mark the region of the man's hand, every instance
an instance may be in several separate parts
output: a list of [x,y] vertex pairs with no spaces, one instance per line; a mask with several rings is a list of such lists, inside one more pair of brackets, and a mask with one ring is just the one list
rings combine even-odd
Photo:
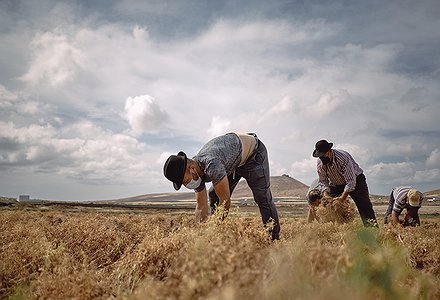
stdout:
[[208,216],[208,199],[206,189],[203,190],[195,193],[196,201],[196,205],[195,214],[196,222],[198,223],[202,222],[206,220]]
[[403,227],[400,223],[399,216],[399,215],[393,210],[391,214],[391,223],[394,225],[401,225]]
[[332,203],[333,202],[333,198],[327,194],[327,196],[325,193],[324,195],[321,199],[321,204],[325,207],[327,205]]
[[349,195],[350,194],[346,191],[344,191],[340,197],[337,197],[343,201],[346,201]]

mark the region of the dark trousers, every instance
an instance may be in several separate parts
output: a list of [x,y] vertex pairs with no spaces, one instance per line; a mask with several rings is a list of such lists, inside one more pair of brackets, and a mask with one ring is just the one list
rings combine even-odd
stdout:
[[[401,221],[403,226],[415,226],[420,225],[420,220],[419,216],[418,211],[420,207],[407,207],[407,214],[403,221]],[[395,199],[392,191],[389,198],[389,205],[385,214],[384,219],[384,224],[388,224],[388,219],[389,217],[392,213],[395,201]]]
[[[268,156],[266,146],[259,140],[257,147],[254,153],[243,166],[236,169],[235,173],[228,176],[229,186],[231,195],[242,176],[246,180],[253,194],[254,199],[259,208],[263,223],[266,224],[273,221],[273,227],[271,231],[272,236],[272,240],[279,239],[280,227],[277,210],[272,198],[270,187],[270,180]],[[216,207],[219,203],[219,199],[212,186],[208,192],[211,210],[214,211]]]
[[[349,193],[349,194],[354,201],[356,205],[364,225],[364,226],[369,227],[373,226],[377,228],[377,223],[375,213],[373,209],[371,201],[370,201],[368,188],[364,174],[361,174],[356,177],[356,185],[355,190]],[[344,192],[345,185],[338,185],[336,186],[330,186],[330,196],[335,197],[339,196]]]

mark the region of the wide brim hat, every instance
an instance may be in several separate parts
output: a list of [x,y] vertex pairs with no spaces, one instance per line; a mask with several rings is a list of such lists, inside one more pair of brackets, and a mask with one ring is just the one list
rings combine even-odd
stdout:
[[423,198],[423,196],[421,192],[415,189],[410,189],[407,194],[408,202],[409,205],[413,207],[419,207]]
[[313,157],[321,157],[333,147],[333,143],[329,143],[328,141],[324,140],[319,140],[315,145],[315,149],[312,154]]
[[186,168],[187,164],[187,158],[186,154],[181,150],[177,155],[171,155],[167,160],[164,165],[163,171],[166,178],[173,182],[174,190],[178,190],[181,188]]

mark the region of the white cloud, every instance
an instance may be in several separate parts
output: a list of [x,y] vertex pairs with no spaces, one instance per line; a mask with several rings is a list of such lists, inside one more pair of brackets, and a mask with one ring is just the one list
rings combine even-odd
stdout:
[[440,169],[438,168],[436,169],[420,170],[416,171],[413,180],[414,182],[419,184],[422,183],[426,184],[427,183],[434,183],[438,184],[439,181],[440,183]]
[[252,53],[257,53],[264,50],[285,45],[293,45],[331,37],[337,30],[337,25],[328,23],[321,20],[315,20],[297,25],[283,21],[271,20],[267,20],[263,22],[236,22],[224,19],[217,22],[205,33],[200,36],[196,41],[195,46],[200,47],[204,51],[214,50],[219,51],[226,49],[232,49],[236,52],[241,53],[253,49]]
[[331,113],[338,109],[338,108],[343,102],[343,98],[341,94],[335,95],[329,92],[324,93],[320,94],[318,100],[307,109],[307,114],[316,120],[321,118],[325,116],[328,116],[330,122],[332,116],[329,116]]
[[412,177],[415,173],[415,167],[414,163],[408,162],[400,162],[398,163],[380,163],[370,166],[365,172],[369,181],[381,182],[383,184],[394,184],[401,185],[410,182]]
[[269,109],[268,114],[269,115],[277,115],[290,112],[293,110],[294,106],[292,101],[289,96],[285,96],[277,103],[271,108]]
[[10,91],[0,84],[0,108],[3,107],[11,106],[14,101],[18,98],[16,94]]
[[40,104],[34,101],[30,101],[22,103],[21,104],[17,106],[17,110],[22,114],[25,114],[34,115],[38,113],[40,109]]
[[300,160],[302,161],[296,161],[291,165],[291,169],[290,173],[294,178],[301,179],[305,181],[304,183],[308,185],[313,181],[313,179],[317,177],[317,167],[316,169],[317,162],[316,158],[311,157],[311,158]]
[[361,168],[365,168],[362,166],[365,166],[370,160],[372,155],[372,151],[370,149],[356,145],[350,144],[336,144],[333,148],[340,149],[346,151],[351,155]]
[[125,107],[126,117],[134,133],[138,134],[146,132],[149,133],[155,133],[159,131],[163,127],[167,120],[168,116],[166,112],[156,103],[154,98],[148,95],[141,95],[133,98],[129,96],[126,100]]
[[162,165],[164,164],[170,155],[176,155],[176,153],[166,152],[162,152],[164,153],[161,153],[159,157],[156,161],[157,164]]
[[426,162],[426,166],[429,168],[440,168],[440,150],[438,149],[434,149],[429,156]]
[[227,119],[222,118],[218,116],[214,116],[211,121],[210,127],[206,131],[210,138],[227,133],[229,131],[231,131],[231,121]]
[[138,25],[135,25],[133,29],[133,36],[138,40],[148,40],[149,38],[149,34],[147,29],[145,28],[143,28]]
[[33,54],[33,59],[31,62],[29,70],[20,78],[24,81],[34,86],[38,84],[47,84],[54,87],[59,86],[73,79],[78,68],[82,66],[82,51],[73,45],[66,35],[48,32],[37,35],[31,43]]
[[1,133],[0,138],[2,144],[15,145],[9,147],[9,151],[4,151],[0,163],[9,167],[16,166],[29,166],[31,170],[55,173],[83,182],[90,184],[102,182],[117,184],[128,183],[139,183],[147,179],[154,168],[151,162],[155,161],[154,154],[150,154],[147,147],[139,142],[134,138],[126,135],[113,133],[88,122],[77,123],[59,132],[49,125],[45,126],[33,125],[26,127],[18,127],[11,123],[0,122]]

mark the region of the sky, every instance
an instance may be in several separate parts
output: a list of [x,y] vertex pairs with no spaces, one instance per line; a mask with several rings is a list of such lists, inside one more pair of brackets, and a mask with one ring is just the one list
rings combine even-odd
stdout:
[[163,164],[169,155],[184,151],[191,158],[211,138],[229,132],[255,132],[268,148],[271,176],[286,174],[308,185],[316,176],[316,159],[311,156],[316,141],[324,139],[334,143],[334,148],[348,151],[364,171],[371,194],[388,195],[394,186],[410,185],[424,192],[440,188],[440,6],[438,0],[342,1],[256,0],[234,1],[158,0],[36,1],[0,0],[0,196],[13,197],[26,193],[32,198],[56,200],[84,200],[115,199],[152,193],[173,192],[172,184],[163,175]]

